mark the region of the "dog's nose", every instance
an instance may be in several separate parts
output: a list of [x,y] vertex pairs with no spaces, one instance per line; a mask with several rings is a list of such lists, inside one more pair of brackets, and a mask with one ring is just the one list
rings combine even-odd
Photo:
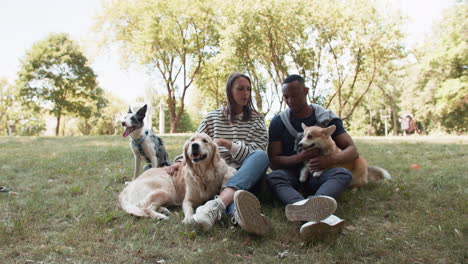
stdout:
[[303,144],[302,143],[298,143],[298,147],[302,148]]
[[198,152],[200,149],[200,145],[198,143],[194,143],[191,145],[192,151],[193,152]]
[[124,121],[121,123],[123,127],[124,125],[125,127],[125,122]]

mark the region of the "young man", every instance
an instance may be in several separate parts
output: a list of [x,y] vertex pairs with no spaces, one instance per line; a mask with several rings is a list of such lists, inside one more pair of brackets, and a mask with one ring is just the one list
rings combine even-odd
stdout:
[[[269,128],[269,140],[268,153],[270,161],[270,167],[273,171],[267,176],[267,181],[274,195],[286,206],[285,210],[288,220],[305,222],[300,229],[300,234],[305,239],[309,239],[321,233],[326,232],[339,231],[345,222],[333,214],[337,207],[336,198],[346,189],[352,178],[351,172],[343,168],[333,168],[325,170],[318,178],[310,176],[306,182],[300,184],[299,177],[301,168],[306,161],[310,171],[321,171],[333,165],[350,161],[358,157],[358,152],[352,140],[343,127],[343,122],[332,112],[316,104],[308,105],[307,100],[308,89],[305,85],[304,79],[299,75],[290,75],[283,81],[282,88],[283,97],[289,108],[273,118]],[[295,146],[297,134],[303,132],[301,122],[308,126],[317,125],[323,127],[335,125],[336,129],[332,137],[338,147],[344,151],[328,156],[319,156],[316,151],[310,150],[297,153]],[[305,194],[310,195],[306,198],[298,191],[302,186]]]

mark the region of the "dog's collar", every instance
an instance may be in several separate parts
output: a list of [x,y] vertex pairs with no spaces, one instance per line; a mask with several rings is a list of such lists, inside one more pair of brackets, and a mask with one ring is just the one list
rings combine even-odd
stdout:
[[134,146],[138,146],[142,144],[144,141],[149,132],[150,131],[146,129],[144,134],[137,140],[136,141],[133,137],[132,139],[132,143]]

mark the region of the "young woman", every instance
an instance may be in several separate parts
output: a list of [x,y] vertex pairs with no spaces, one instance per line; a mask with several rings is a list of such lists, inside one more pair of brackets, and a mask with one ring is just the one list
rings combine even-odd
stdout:
[[210,112],[203,119],[196,132],[203,132],[209,135],[218,144],[221,155],[231,167],[235,167],[238,171],[223,187],[219,195],[212,200],[197,208],[192,220],[201,230],[206,231],[212,228],[216,221],[220,220],[224,210],[233,223],[238,225],[245,231],[261,236],[269,231],[269,222],[260,212],[260,204],[256,197],[248,191],[264,176],[269,165],[269,161],[266,149],[268,142],[268,135],[264,121],[264,117],[259,114],[254,108],[251,97],[251,82],[249,77],[240,73],[232,73],[228,78],[226,85],[227,104],[223,107]]

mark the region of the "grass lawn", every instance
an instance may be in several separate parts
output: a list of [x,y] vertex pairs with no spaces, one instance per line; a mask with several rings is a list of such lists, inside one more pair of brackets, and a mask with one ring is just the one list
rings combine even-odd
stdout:
[[[386,182],[372,183],[356,192],[346,191],[338,201],[339,206],[336,215],[347,220],[347,225],[342,234],[325,237],[319,241],[303,242],[298,235],[299,224],[286,221],[283,206],[267,201],[263,205],[263,211],[271,220],[274,231],[262,238],[250,236],[236,227],[230,227],[226,219],[208,233],[200,233],[190,226],[182,225],[183,213],[180,207],[172,208],[173,215],[166,221],[132,217],[119,210],[117,197],[124,185],[133,176],[133,158],[126,139],[119,136],[94,137],[0,137],[0,186],[7,187],[9,191],[0,192],[0,263],[468,263],[468,137],[355,138],[360,153],[372,164],[387,168],[395,179]],[[171,158],[180,153],[187,135],[163,136]],[[412,168],[412,164],[418,164],[420,168]]]

